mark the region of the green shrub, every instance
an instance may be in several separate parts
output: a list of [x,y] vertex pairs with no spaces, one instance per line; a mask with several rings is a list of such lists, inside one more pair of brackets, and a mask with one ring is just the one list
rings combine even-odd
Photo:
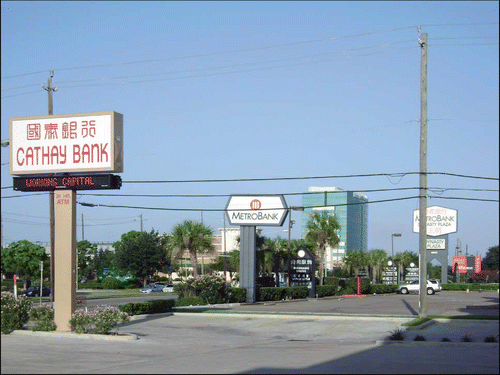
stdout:
[[452,341],[448,338],[445,337],[441,339],[441,342],[450,342]]
[[[357,292],[357,277],[351,277],[353,278],[345,279],[340,279],[339,282],[339,286],[343,289],[340,294],[356,294]],[[370,282],[368,278],[362,277],[360,279],[360,292],[361,294],[365,294],[370,292]]]
[[206,305],[206,303],[202,298],[198,297],[182,297],[184,298],[179,298],[175,300],[175,307],[190,306],[201,306]]
[[497,342],[497,338],[494,336],[489,336],[485,338],[484,341],[484,342],[489,343],[487,342],[491,343],[495,343]]
[[403,341],[406,337],[403,330],[398,328],[395,329],[395,330],[391,332],[391,334],[388,338],[390,339],[388,340]]
[[468,334],[466,334],[461,338],[461,342],[473,342],[472,336],[471,338]]
[[228,285],[222,278],[215,275],[205,275],[201,277],[194,280],[192,284],[196,296],[201,297],[207,304],[211,304],[226,303],[227,299]]
[[300,286],[296,287],[289,287],[285,288],[286,290],[286,296],[292,299],[304,299],[308,297],[309,295],[309,291],[308,287],[304,286]]
[[172,299],[167,300],[156,300],[141,302],[131,302],[123,305],[119,305],[118,307],[120,311],[125,312],[131,316],[135,315],[146,314],[154,314],[161,313],[170,312],[175,305],[175,301]]
[[228,289],[227,294],[227,303],[244,303],[246,300],[246,289],[242,288],[236,288],[232,287]]
[[286,288],[282,287],[263,287],[259,288],[259,300],[262,301],[279,301],[285,299],[287,295],[287,291]]
[[425,337],[421,335],[417,335],[414,339],[414,341],[426,341]]
[[178,296],[179,298],[194,297],[199,297],[204,301],[203,304],[214,304],[227,303],[244,300],[245,291],[230,291],[237,288],[231,288],[230,285],[221,278],[215,275],[205,275],[194,279],[190,279],[174,286],[174,291]]
[[118,308],[110,306],[97,306],[95,309],[86,311],[78,310],[73,314],[69,322],[73,331],[77,333],[84,333],[107,334],[111,331],[110,330],[116,327],[118,323],[124,323],[130,321],[130,316],[125,312],[120,311]]
[[105,289],[124,289],[124,283],[114,278],[110,277],[108,277],[102,284],[102,288]]
[[263,301],[278,301],[288,299],[304,299],[308,297],[308,289],[305,285],[300,287],[263,287],[259,288],[258,300]]
[[81,284],[81,288],[90,289],[103,289],[102,285],[96,280],[93,280],[89,281],[85,282],[87,283]]
[[489,284],[481,283],[448,283],[444,284],[441,284],[443,290],[458,291],[465,291],[468,289],[471,291],[480,291],[478,290],[487,291],[496,291],[499,287],[499,283],[487,283]]
[[13,293],[7,292],[1,292],[1,333],[6,334],[10,333],[15,330],[19,329],[29,321],[29,312],[31,307],[31,303],[25,296],[19,296],[17,300],[14,297]]
[[370,293],[382,294],[387,293],[396,293],[398,289],[398,285],[392,284],[373,284],[371,285],[370,286]]
[[338,287],[334,285],[320,285],[316,286],[316,293],[319,299],[320,298],[328,296],[333,296],[336,294],[337,290]]
[[29,314],[30,320],[35,321],[35,325],[30,329],[33,331],[52,331],[56,330],[56,325],[54,321],[54,310],[51,303],[47,304],[44,304],[40,306],[32,308]]

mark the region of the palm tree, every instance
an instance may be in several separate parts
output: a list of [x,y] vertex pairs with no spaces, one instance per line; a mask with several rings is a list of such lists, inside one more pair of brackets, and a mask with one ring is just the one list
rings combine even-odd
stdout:
[[274,239],[266,238],[264,244],[265,251],[269,252],[269,256],[264,258],[264,269],[270,273],[271,273],[273,270],[276,276],[275,282],[277,287],[279,286],[279,273],[283,268],[287,261],[288,247],[288,243],[286,239],[285,239],[278,236]]
[[196,279],[198,275],[198,262],[197,257],[198,253],[208,253],[214,251],[214,247],[212,242],[213,232],[211,228],[201,223],[187,220],[182,223],[175,226],[170,236],[169,242],[175,253],[174,258],[179,259],[185,251],[188,251],[193,269],[193,274]]
[[360,250],[347,249],[344,259],[344,270],[345,268],[350,275],[354,272],[356,278],[359,274],[361,268],[367,265],[367,255]]
[[413,262],[418,265],[418,254],[414,252],[407,250],[402,253],[398,253],[394,258],[394,260],[400,267],[400,273],[402,270],[403,278],[405,274],[405,269]]
[[388,257],[386,251],[381,249],[374,249],[367,254],[367,258],[368,264],[372,271],[372,279],[373,283],[380,282],[382,271],[387,262]]
[[306,239],[314,243],[317,247],[318,252],[317,253],[320,257],[320,263],[319,267],[320,275],[320,285],[323,285],[323,273],[325,250],[326,246],[335,247],[340,240],[336,232],[340,230],[340,226],[335,216],[331,215],[324,211],[320,212],[313,212],[307,224],[307,232]]

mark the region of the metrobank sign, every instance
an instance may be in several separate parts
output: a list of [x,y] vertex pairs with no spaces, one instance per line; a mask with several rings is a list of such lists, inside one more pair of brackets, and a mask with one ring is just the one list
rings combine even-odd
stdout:
[[123,115],[115,112],[97,112],[90,113],[63,115],[52,115],[37,117],[24,117],[10,118],[10,174],[14,175],[85,172],[123,172]]
[[[426,207],[426,223],[427,221],[426,230],[428,236],[439,236],[457,232],[457,218],[458,220],[457,210],[436,206]],[[413,215],[413,233],[419,233],[419,215],[419,210],[414,210]]]
[[282,226],[288,211],[283,195],[241,195],[239,196],[231,195],[226,207],[226,212],[231,225],[266,226]]

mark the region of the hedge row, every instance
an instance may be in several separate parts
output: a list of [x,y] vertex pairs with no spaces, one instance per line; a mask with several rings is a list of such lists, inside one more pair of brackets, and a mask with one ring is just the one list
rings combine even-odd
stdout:
[[128,313],[129,315],[152,314],[163,313],[172,311],[172,310],[175,305],[175,300],[171,299],[167,300],[156,300],[141,302],[131,302],[123,305],[119,305],[118,308],[122,311]]
[[370,286],[370,293],[382,294],[385,293],[394,293],[398,291],[398,285],[392,284],[373,284],[371,285]]
[[497,283],[486,284],[480,283],[448,283],[446,284],[441,284],[443,290],[464,291],[468,289],[472,291],[476,291],[480,290],[487,291],[495,291],[499,289],[499,284]]
[[258,297],[257,299],[261,301],[277,301],[287,299],[302,299],[307,298],[308,294],[308,289],[305,285],[300,287],[263,287],[259,288]]

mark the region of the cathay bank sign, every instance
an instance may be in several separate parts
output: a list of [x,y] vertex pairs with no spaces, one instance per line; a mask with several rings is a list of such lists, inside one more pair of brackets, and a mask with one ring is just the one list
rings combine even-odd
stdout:
[[230,224],[235,225],[268,226],[282,226],[288,212],[287,206],[283,196],[281,195],[231,195],[226,207],[226,211]]

